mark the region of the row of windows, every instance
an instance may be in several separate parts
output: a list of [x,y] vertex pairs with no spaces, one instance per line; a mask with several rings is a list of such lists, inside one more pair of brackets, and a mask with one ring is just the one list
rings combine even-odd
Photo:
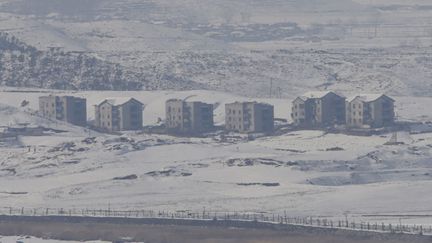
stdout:
[[[169,114],[172,110],[173,112],[177,109],[174,108],[168,107],[168,112]],[[178,108],[177,111],[180,112],[181,112],[181,108]]]
[[232,111],[232,109],[228,109],[227,112],[229,114],[234,114],[234,116],[237,112],[240,116],[242,114],[242,110],[239,110],[237,111],[233,109]]
[[360,105],[356,106],[356,104],[352,104],[352,109],[357,109],[355,108],[362,109],[362,105]]
[[[173,115],[169,117],[171,121],[172,120],[176,120],[176,116],[174,115]],[[182,116],[178,116],[178,120],[182,120]]]
[[228,123],[227,128],[229,129],[236,130],[237,129],[242,130],[242,125],[237,126],[235,125],[229,125]]
[[[228,121],[235,121],[235,118],[233,117],[228,117]],[[237,121],[242,122],[242,118],[241,117],[237,119],[239,120]]]

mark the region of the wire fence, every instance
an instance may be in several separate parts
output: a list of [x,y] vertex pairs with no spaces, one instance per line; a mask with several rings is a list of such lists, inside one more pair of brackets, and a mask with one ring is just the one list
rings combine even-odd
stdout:
[[60,208],[22,208],[4,207],[0,209],[0,215],[7,216],[30,216],[37,217],[46,216],[103,218],[107,217],[111,218],[142,219],[188,220],[203,221],[203,225],[207,221],[246,222],[254,222],[256,223],[292,226],[300,226],[327,229],[335,229],[370,232],[427,235],[432,235],[432,226],[415,225],[383,223],[357,222],[348,220],[333,220],[320,217],[289,217],[287,213],[281,214],[257,213],[218,212],[206,211],[205,209],[201,212],[195,212],[186,210],[176,211],[132,210],[93,209],[78,209],[74,208],[70,209]]

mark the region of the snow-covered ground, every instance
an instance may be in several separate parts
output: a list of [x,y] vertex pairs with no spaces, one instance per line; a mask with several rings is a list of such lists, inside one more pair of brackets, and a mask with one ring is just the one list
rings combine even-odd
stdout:
[[[81,1],[75,5],[66,0],[57,1],[55,5],[47,0],[3,0],[0,10],[0,31],[10,33],[20,40],[41,50],[45,50],[51,47],[60,47],[65,51],[82,52],[144,74],[150,80],[190,80],[210,89],[231,92],[242,95],[265,97],[271,92],[274,96],[288,97],[307,90],[328,88],[344,91],[377,91],[400,95],[416,95],[431,96],[430,48],[432,41],[431,3],[426,1],[315,0],[311,1],[295,0],[290,1],[222,0],[216,2],[207,0],[162,0]],[[4,74],[3,82],[8,84],[10,74]],[[65,79],[72,79],[65,74]]]
[[[82,241],[66,241],[58,240],[42,239],[34,237],[26,236],[0,236],[0,242],[5,243],[75,243],[84,242]],[[103,243],[103,241],[84,241],[87,243]]]
[[[164,210],[202,210],[204,206],[208,211],[267,212],[281,213],[285,211],[291,215],[336,217],[343,218],[348,215],[357,221],[366,220],[374,221],[376,217],[368,218],[361,215],[412,215],[403,218],[408,223],[431,224],[431,218],[423,216],[432,210],[430,203],[432,199],[432,133],[402,134],[398,136],[407,144],[395,146],[385,146],[391,135],[360,137],[341,134],[329,134],[319,131],[295,131],[280,136],[259,138],[250,141],[234,136],[222,141],[217,135],[206,138],[180,138],[164,135],[154,135],[126,132],[122,136],[102,134],[58,122],[48,121],[35,115],[33,110],[38,108],[37,99],[41,95],[57,92],[22,90],[14,92],[8,87],[0,95],[0,125],[11,125],[25,122],[66,131],[62,133],[53,133],[40,137],[21,137],[16,141],[6,141],[0,149],[0,207],[86,208],[139,209]],[[162,91],[144,92],[76,92],[72,95],[87,97],[90,116],[92,120],[92,106],[105,97],[121,96],[137,98],[146,104],[144,118],[146,126],[156,124],[158,117],[164,118],[164,101],[172,97],[202,100],[216,105],[215,115],[218,124],[223,124],[223,108],[225,103],[246,98],[213,91]],[[406,97],[396,97],[398,120],[432,122],[432,110],[428,109],[432,98]],[[275,105],[276,117],[289,120],[291,99],[263,99],[259,100]],[[29,107],[19,107],[23,99],[30,101]],[[399,219],[387,216],[378,220],[399,221]],[[123,178],[131,175],[137,175],[127,179]],[[95,139],[86,139],[89,135]]]
[[[51,93],[70,94],[88,98],[89,121],[93,119],[93,105],[106,97],[123,96],[134,97],[145,103],[144,125],[153,125],[164,116],[164,101],[170,98],[186,98],[214,103],[216,124],[222,125],[224,121],[224,103],[252,99],[233,95],[239,93],[252,97],[285,97],[277,99],[255,99],[275,105],[275,116],[290,121],[291,98],[307,90],[328,89],[342,91],[346,94],[377,91],[396,95],[398,121],[425,122],[414,129],[430,129],[432,119],[431,98],[431,3],[426,0],[315,0],[311,1],[199,0],[104,0],[82,1],[59,0],[54,3],[48,0],[0,0],[0,29],[41,50],[59,46],[66,51],[83,52],[101,59],[143,72],[152,80],[163,80],[165,76],[175,80],[191,80],[211,89],[229,92],[205,91],[68,92],[5,88],[0,93],[0,126],[28,123],[65,131],[61,133],[52,132],[41,137],[25,137],[0,141],[0,206],[29,207],[99,208],[173,210],[181,209],[256,212],[287,212],[291,215],[342,217],[346,215],[361,220],[400,221],[397,217],[366,217],[362,215],[413,215],[402,219],[413,223],[432,224],[429,213],[432,209],[432,133],[405,135],[406,145],[384,146],[391,135],[363,137],[324,133],[319,131],[297,131],[274,137],[265,137],[250,141],[235,137],[222,142],[219,137],[199,138],[178,138],[170,136],[126,133],[121,136],[102,134],[55,121],[48,121],[37,116],[38,97]],[[18,70],[12,69],[2,78],[7,81]],[[31,103],[26,107],[19,107],[24,99]],[[136,175],[136,179],[120,180],[128,175]]]

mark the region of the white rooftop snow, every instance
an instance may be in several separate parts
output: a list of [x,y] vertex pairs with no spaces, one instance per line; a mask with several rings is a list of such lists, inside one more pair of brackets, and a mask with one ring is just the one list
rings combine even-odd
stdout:
[[353,96],[352,96],[347,99],[348,102],[352,102],[354,99],[359,98],[363,101],[366,102],[371,102],[376,100],[383,96],[385,96],[385,94],[361,94]]
[[130,101],[135,98],[129,97],[110,97],[105,99],[101,102],[98,104],[104,103],[102,102],[106,102],[105,101],[114,106],[117,106],[122,105]]
[[324,97],[330,93],[333,93],[343,97],[343,96],[333,91],[309,91],[311,92],[307,92],[301,96],[301,98],[306,99],[319,99]]

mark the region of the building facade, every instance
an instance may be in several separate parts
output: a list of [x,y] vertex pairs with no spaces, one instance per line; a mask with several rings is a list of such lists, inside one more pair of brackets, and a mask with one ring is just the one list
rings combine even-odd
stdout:
[[118,131],[137,130],[141,130],[143,126],[143,112],[144,104],[137,100],[133,98],[108,98],[103,101],[99,104],[95,106],[95,126],[101,129],[109,131]]
[[43,116],[49,119],[54,119],[63,121],[79,126],[86,126],[87,122],[87,116],[86,99],[70,96],[55,96],[52,95],[48,96],[39,97],[39,113]]
[[177,99],[171,99],[166,102],[166,127],[169,132],[178,133],[192,134],[196,134],[206,132],[213,130],[214,126],[213,109],[213,105],[200,102],[187,102],[183,100]]
[[381,94],[365,94],[361,95],[355,96],[347,100],[346,109],[346,121],[347,127],[352,128],[377,128],[381,127],[390,126],[394,123],[395,119],[394,104],[395,101],[391,98],[385,95]]
[[225,107],[225,130],[232,131],[244,133],[249,133],[262,132],[269,133],[274,130],[274,107],[268,104],[253,102],[234,102],[236,103],[226,104]]
[[310,92],[293,100],[291,115],[295,125],[300,127],[311,128],[327,127],[328,126],[345,124],[346,118],[345,104],[346,98],[333,92]]

